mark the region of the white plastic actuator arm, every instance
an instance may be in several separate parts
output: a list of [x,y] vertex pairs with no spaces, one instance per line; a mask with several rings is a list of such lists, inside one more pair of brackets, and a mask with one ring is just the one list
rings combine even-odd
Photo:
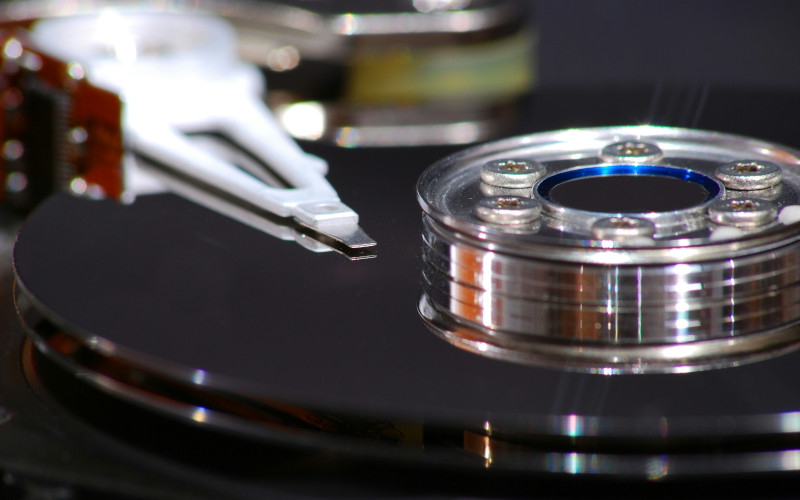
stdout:
[[[358,214],[341,202],[335,190],[326,179],[327,165],[323,159],[306,153],[281,129],[261,98],[264,91],[263,79],[258,69],[237,59],[235,33],[229,25],[219,18],[197,14],[174,14],[108,11],[99,15],[58,18],[40,21],[32,29],[32,37],[39,47],[57,57],[83,64],[92,84],[117,92],[124,101],[123,128],[128,148],[156,163],[283,217],[290,217],[353,248],[371,246],[375,244],[358,226]],[[195,145],[187,136],[188,132],[212,132],[224,135],[270,168],[289,184],[290,189],[270,186],[227,161]]]

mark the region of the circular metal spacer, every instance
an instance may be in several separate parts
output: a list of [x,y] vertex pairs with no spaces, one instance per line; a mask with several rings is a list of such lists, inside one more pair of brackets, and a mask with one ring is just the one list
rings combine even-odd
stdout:
[[481,168],[481,178],[483,182],[492,186],[517,189],[522,188],[530,188],[545,174],[546,168],[538,162],[529,160],[511,159],[503,159],[487,162]]
[[711,204],[708,209],[708,212],[710,220],[721,225],[739,227],[753,227],[762,226],[775,221],[778,215],[778,210],[774,203],[767,200],[744,198],[746,199],[733,199],[719,200]]
[[592,235],[596,238],[602,240],[618,240],[634,238],[644,238],[651,237],[655,234],[656,228],[654,223],[646,219],[634,217],[622,216],[618,217],[610,217],[597,220],[592,226]]
[[637,163],[642,162],[652,162],[661,158],[663,154],[660,148],[655,143],[633,140],[627,140],[613,143],[603,148],[600,155],[603,160],[610,162],[624,161]]
[[479,188],[482,195],[486,197],[501,196],[515,196],[529,198],[531,194],[531,188],[507,188],[491,185],[481,181]]
[[496,224],[513,225],[530,223],[535,221],[541,216],[541,206],[537,201],[530,198],[515,196],[497,196],[480,199],[475,209],[475,214],[480,220]]
[[533,197],[542,204],[542,209],[552,227],[587,237],[592,237],[592,226],[598,219],[623,216],[650,220],[656,228],[655,236],[664,237],[690,233],[707,225],[707,208],[710,203],[722,197],[724,189],[720,182],[699,171],[664,165],[637,164],[599,165],[574,167],[551,173],[537,183],[532,190]]
[[781,182],[782,175],[781,168],[776,164],[772,162],[756,160],[746,160],[726,163],[717,168],[715,175],[728,189],[749,191],[765,189],[775,186]]
[[[602,374],[686,372],[751,363],[800,348],[800,264],[796,257],[800,247],[800,151],[740,136],[665,127],[614,127],[541,133],[484,144],[440,160],[423,173],[416,189],[423,212],[423,293],[419,311],[432,331],[454,345],[483,356],[529,364]],[[548,171],[526,195],[486,198],[481,172],[488,159],[525,158],[540,162]],[[782,172],[781,183],[762,190],[726,190],[716,173],[720,167],[740,158],[755,158],[759,164],[773,162]],[[538,200],[542,213],[534,224],[517,224],[518,218],[507,219],[504,226],[475,208],[501,198],[526,203]]]

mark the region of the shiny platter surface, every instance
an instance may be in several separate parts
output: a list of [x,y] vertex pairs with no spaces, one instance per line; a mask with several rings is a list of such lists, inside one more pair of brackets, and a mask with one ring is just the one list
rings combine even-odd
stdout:
[[[416,461],[487,466],[486,450],[492,450],[491,467],[499,469],[657,476],[786,469],[795,453],[765,436],[791,438],[800,430],[800,395],[794,384],[798,355],[787,340],[778,351],[742,365],[736,362],[685,373],[630,373],[575,369],[569,365],[512,363],[457,349],[428,330],[415,309],[429,271],[419,209],[411,192],[421,169],[409,169],[409,158],[400,153],[385,161],[378,177],[364,164],[333,174],[341,192],[349,194],[359,212],[381,214],[369,230],[380,245],[377,259],[350,261],[334,253],[317,254],[232,221],[172,195],[141,196],[132,206],[58,196],[44,202],[23,226],[16,243],[17,304],[30,336],[44,356],[98,389],[178,420],[255,439],[349,450],[359,454],[402,457]],[[778,223],[757,238],[790,238]],[[413,157],[431,156],[431,164],[442,150],[416,150]],[[691,455],[700,446],[729,453]],[[352,152],[338,150],[330,155],[344,162]],[[642,129],[612,129],[612,134],[638,132]],[[758,245],[756,254],[779,255]],[[784,176],[788,192],[793,188],[791,175]],[[652,456],[665,457],[654,470]],[[685,131],[665,129],[671,136]]]

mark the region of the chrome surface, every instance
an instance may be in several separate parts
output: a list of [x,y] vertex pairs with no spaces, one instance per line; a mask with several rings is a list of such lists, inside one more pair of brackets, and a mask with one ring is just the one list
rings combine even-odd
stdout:
[[348,36],[363,36],[400,34],[406,36],[413,34],[462,34],[487,30],[507,23],[517,13],[511,3],[499,3],[483,5],[476,1],[477,8],[473,7],[470,2],[445,2],[450,5],[436,6],[437,2],[418,2],[413,2],[413,9],[399,12],[347,13],[332,16],[330,22],[333,32]]
[[[534,134],[469,149],[434,164],[418,181],[418,197],[424,212],[424,294],[418,310],[433,331],[455,345],[484,355],[519,362],[607,374],[695,371],[761,360],[798,347],[800,313],[800,242],[797,218],[799,152],[741,137],[692,130],[650,127],[617,127]],[[630,175],[681,171],[686,183],[704,183],[707,199],[693,206],[663,212],[621,213],[592,212],[566,207],[548,199],[543,185],[569,181],[584,169],[618,169],[606,163],[606,144],[635,136],[637,144],[658,144],[664,156],[656,163],[630,165]],[[539,230],[510,234],[484,223],[468,209],[484,200],[479,173],[482,165],[498,157],[527,159],[545,164],[549,173],[534,186],[534,196],[543,203],[544,213]],[[711,177],[720,165],[737,161],[738,157],[779,164],[783,176],[777,197],[765,192],[771,200],[758,198],[759,191],[749,191],[752,199],[726,199],[726,190]],[[638,219],[654,224],[654,237],[648,237],[649,228]],[[631,237],[611,237],[624,229]],[[779,209],[787,214],[776,220]]]
[[448,34],[461,37],[507,25],[511,21],[517,21],[518,9],[510,2],[473,2],[462,3],[451,8],[421,10],[410,6],[396,11],[374,12],[367,10],[342,13],[328,13],[286,4],[276,1],[238,0],[74,0],[66,2],[58,0],[13,0],[0,5],[0,17],[6,20],[21,21],[50,17],[59,17],[97,13],[102,10],[111,8],[129,11],[158,11],[168,13],[203,12],[221,15],[237,26],[238,32],[246,38],[244,47],[251,56],[251,62],[266,62],[279,40],[287,41],[299,46],[303,54],[329,59],[346,56],[343,46],[348,38],[370,36],[397,35],[403,36]]

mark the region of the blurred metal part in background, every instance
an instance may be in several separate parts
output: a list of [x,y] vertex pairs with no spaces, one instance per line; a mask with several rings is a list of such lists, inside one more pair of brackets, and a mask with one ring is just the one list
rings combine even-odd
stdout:
[[494,138],[508,131],[516,120],[518,99],[535,87],[537,36],[524,3],[504,0],[395,0],[365,7],[365,3],[299,1],[273,2],[206,0],[142,1],[118,0],[108,3],[94,0],[44,1],[13,1],[0,6],[0,15],[5,20],[26,23],[38,18],[73,15],[111,8],[173,12],[192,11],[215,12],[234,24],[239,35],[241,57],[264,68],[270,89],[269,103],[283,126],[294,138],[333,143],[344,147],[448,144],[463,144]]

